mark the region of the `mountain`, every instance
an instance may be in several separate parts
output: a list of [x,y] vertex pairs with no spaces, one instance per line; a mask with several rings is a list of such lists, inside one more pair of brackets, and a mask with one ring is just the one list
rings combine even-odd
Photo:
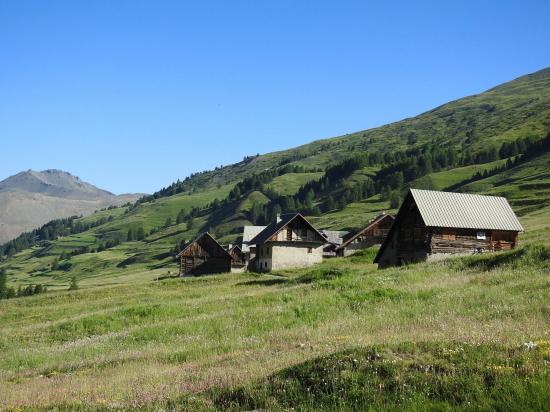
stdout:
[[361,227],[380,211],[394,212],[409,187],[482,193],[506,196],[523,222],[535,222],[542,229],[550,224],[550,67],[503,84],[479,94],[452,101],[417,116],[376,128],[329,139],[320,140],[288,150],[262,155],[245,156],[243,161],[213,170],[196,173],[130,205],[105,210],[74,221],[53,223],[29,236],[20,237],[0,247],[0,268],[7,269],[11,283],[24,285],[34,282],[36,276],[51,287],[66,288],[69,278],[76,276],[85,287],[110,282],[149,279],[160,271],[177,270],[172,254],[183,242],[207,230],[223,243],[237,243],[244,224],[264,224],[272,220],[277,212],[301,211],[319,228],[351,230]]
[[24,231],[31,230],[51,220],[76,215],[88,215],[99,209],[114,205],[119,205],[129,202],[133,202],[142,195],[131,194],[117,196],[107,191],[98,188],[69,173],[58,170],[47,170],[40,172],[29,170],[12,176],[0,182],[0,244],[14,238]]

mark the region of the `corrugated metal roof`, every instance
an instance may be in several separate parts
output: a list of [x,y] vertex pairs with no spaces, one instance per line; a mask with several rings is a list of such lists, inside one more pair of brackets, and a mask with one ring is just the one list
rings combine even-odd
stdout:
[[523,228],[505,197],[501,197],[459,193],[411,189],[410,191],[418,208],[426,226],[499,230],[523,231]]
[[257,236],[258,234],[266,228],[266,226],[244,226],[243,232],[243,236],[241,250],[246,253],[250,251],[250,240]]

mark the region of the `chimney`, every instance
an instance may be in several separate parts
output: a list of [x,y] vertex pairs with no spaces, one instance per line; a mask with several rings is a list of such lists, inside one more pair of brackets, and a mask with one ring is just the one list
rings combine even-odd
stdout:
[[276,223],[282,222],[281,221],[281,217],[280,213],[277,213],[276,218]]
[[232,250],[231,249],[233,245],[230,243],[228,245],[228,250]]

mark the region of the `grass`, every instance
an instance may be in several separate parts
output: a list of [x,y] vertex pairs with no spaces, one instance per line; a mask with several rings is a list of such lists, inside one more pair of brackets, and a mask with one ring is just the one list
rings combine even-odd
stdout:
[[549,355],[550,341],[541,341],[537,347],[530,350],[522,345],[511,348],[493,344],[472,344],[453,342],[444,344],[407,342],[393,345],[369,346],[365,348],[354,348],[310,360],[275,373],[253,385],[228,390],[214,391],[211,396],[213,407],[225,410],[287,410],[291,409],[306,410],[424,410],[428,409],[525,410],[541,411],[549,406],[550,394],[547,390],[550,374],[546,365]]
[[[371,263],[372,251],[359,256],[329,260],[315,268],[264,275],[238,274],[130,283],[85,289],[73,292],[58,292],[0,302],[0,398],[7,407],[73,408],[182,408],[190,402],[199,410],[235,408],[245,409],[253,405],[285,409],[291,403],[305,409],[313,409],[363,405],[377,395],[381,405],[396,405],[396,391],[375,395],[375,391],[359,391],[371,378],[389,388],[398,375],[406,382],[417,383],[422,390],[410,389],[403,394],[408,401],[424,403],[457,405],[458,400],[448,399],[453,380],[464,383],[463,392],[469,390],[464,378],[477,359],[495,348],[499,350],[474,372],[480,376],[486,365],[513,365],[517,356],[532,366],[533,387],[525,387],[527,380],[516,367],[510,386],[537,394],[533,402],[545,400],[539,387],[547,375],[541,375],[540,355],[523,354],[518,348],[525,342],[547,340],[549,316],[549,247],[530,245],[520,251],[377,271]],[[437,365],[444,361],[440,351],[463,346],[467,355],[448,364],[455,371],[441,399],[428,397],[426,390],[446,384],[439,375],[427,376],[406,366],[431,360]],[[342,399],[343,404],[335,404],[317,387],[310,397],[302,396],[307,379],[295,379],[313,368],[317,373],[309,377],[317,386],[321,379],[361,394]],[[401,356],[403,362],[391,366],[391,374],[376,377],[364,362],[374,346],[383,355],[376,362]],[[346,362],[340,374],[338,361],[325,372],[317,366],[354,356],[364,365],[354,372]],[[494,393],[476,380],[474,394],[489,405],[499,405]],[[497,380],[496,387],[508,387],[508,381]]]
[[469,179],[478,172],[482,173],[486,170],[490,170],[500,166],[506,163],[506,160],[498,160],[493,162],[482,164],[478,164],[466,166],[429,174],[413,181],[410,186],[413,188],[431,190],[443,190],[457,184]]
[[267,185],[267,189],[268,188],[273,190],[281,195],[293,195],[299,191],[300,187],[304,185],[310,181],[315,180],[321,177],[323,173],[321,172],[313,172],[311,173],[288,173],[274,178],[272,182]]

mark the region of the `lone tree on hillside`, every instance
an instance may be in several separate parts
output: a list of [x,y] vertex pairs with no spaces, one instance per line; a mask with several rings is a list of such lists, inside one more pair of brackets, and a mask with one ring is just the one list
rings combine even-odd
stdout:
[[136,237],[139,242],[145,238],[145,232],[143,227],[141,226],[140,226],[137,231]]
[[79,288],[76,277],[74,275],[72,278],[71,276],[70,284],[68,290],[71,291],[78,290]]

